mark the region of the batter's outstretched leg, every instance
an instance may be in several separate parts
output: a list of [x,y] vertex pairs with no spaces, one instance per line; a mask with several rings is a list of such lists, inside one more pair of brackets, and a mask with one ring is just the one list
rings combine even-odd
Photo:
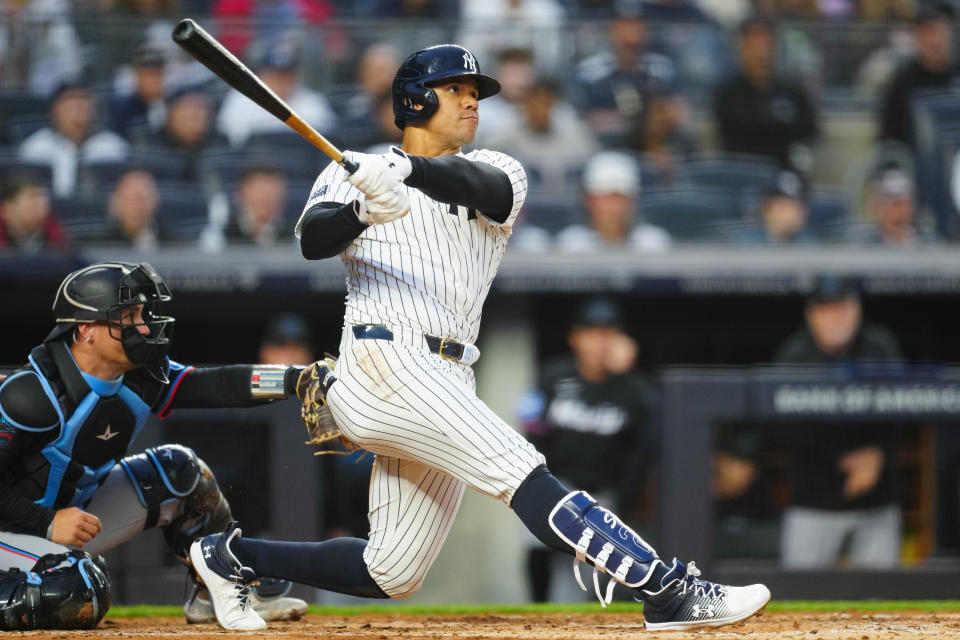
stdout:
[[[619,583],[634,589],[636,599],[644,604],[645,627],[649,630],[676,630],[731,624],[747,618],[761,610],[770,601],[770,591],[763,585],[757,584],[744,587],[732,587],[701,580],[699,571],[692,561],[687,566],[675,559],[670,567],[664,564],[652,547],[610,511],[600,505],[586,492],[568,490],[542,465],[534,470],[515,492],[511,506],[530,530],[548,546],[575,555],[573,566],[577,581],[585,591],[578,564],[585,562],[593,565],[593,587],[603,607],[611,601],[614,586]],[[601,573],[611,574],[604,593],[601,589],[599,579]]]

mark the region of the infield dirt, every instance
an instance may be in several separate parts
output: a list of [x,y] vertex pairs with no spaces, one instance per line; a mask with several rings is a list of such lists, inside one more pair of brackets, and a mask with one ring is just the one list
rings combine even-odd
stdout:
[[233,636],[260,638],[358,640],[422,640],[539,639],[603,640],[614,638],[640,638],[675,640],[693,638],[746,638],[764,640],[779,638],[802,638],[806,640],[861,640],[880,639],[913,640],[924,638],[960,638],[960,612],[861,612],[851,611],[829,613],[767,612],[738,625],[687,632],[647,632],[643,630],[642,615],[617,613],[575,614],[406,615],[402,614],[350,616],[310,615],[297,622],[271,623],[267,630],[260,632],[228,632],[214,625],[188,625],[180,618],[147,618],[107,619],[92,631],[41,631],[4,633],[5,637],[34,637],[70,640],[75,638],[120,639],[127,640],[169,638],[203,640]]

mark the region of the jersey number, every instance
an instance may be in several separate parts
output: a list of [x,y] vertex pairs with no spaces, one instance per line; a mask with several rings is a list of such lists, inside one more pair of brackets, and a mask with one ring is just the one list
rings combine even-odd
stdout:
[[[459,217],[459,206],[450,203],[448,213]],[[473,220],[477,218],[477,214],[476,210],[471,208],[472,209],[467,209],[467,220]]]

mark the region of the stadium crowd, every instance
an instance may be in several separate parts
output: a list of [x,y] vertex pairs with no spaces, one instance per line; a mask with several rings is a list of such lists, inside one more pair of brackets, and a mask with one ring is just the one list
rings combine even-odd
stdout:
[[[954,156],[960,143],[953,4],[918,0],[276,0],[76,0],[5,1],[0,20],[0,249],[32,254],[115,244],[146,253],[169,245],[192,245],[216,253],[234,244],[276,245],[293,242],[292,228],[315,176],[329,160],[279,122],[177,50],[170,38],[171,26],[183,16],[195,17],[256,71],[293,109],[343,149],[383,149],[400,138],[393,121],[390,82],[407,43],[457,41],[472,49],[484,69],[502,81],[503,92],[483,103],[477,143],[522,158],[532,187],[514,243],[518,250],[584,252],[619,246],[632,251],[660,251],[687,242],[794,245],[849,243],[914,247],[955,240]],[[841,172],[825,170],[819,160],[843,144],[827,135],[831,115],[846,110],[870,122],[864,153]]]

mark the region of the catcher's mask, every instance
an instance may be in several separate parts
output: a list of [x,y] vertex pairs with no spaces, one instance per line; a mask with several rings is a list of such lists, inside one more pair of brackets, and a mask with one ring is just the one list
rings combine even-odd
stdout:
[[[151,265],[144,263],[109,262],[95,264],[71,273],[63,280],[56,294],[53,306],[57,324],[44,341],[61,339],[79,323],[107,322],[109,336],[121,342],[125,354],[132,363],[143,367],[152,378],[166,384],[167,354],[171,346],[174,318],[162,315],[161,304],[172,299],[169,288]],[[143,305],[140,320],[124,316],[124,310],[139,305]],[[141,333],[139,326],[147,326],[148,334]]]

